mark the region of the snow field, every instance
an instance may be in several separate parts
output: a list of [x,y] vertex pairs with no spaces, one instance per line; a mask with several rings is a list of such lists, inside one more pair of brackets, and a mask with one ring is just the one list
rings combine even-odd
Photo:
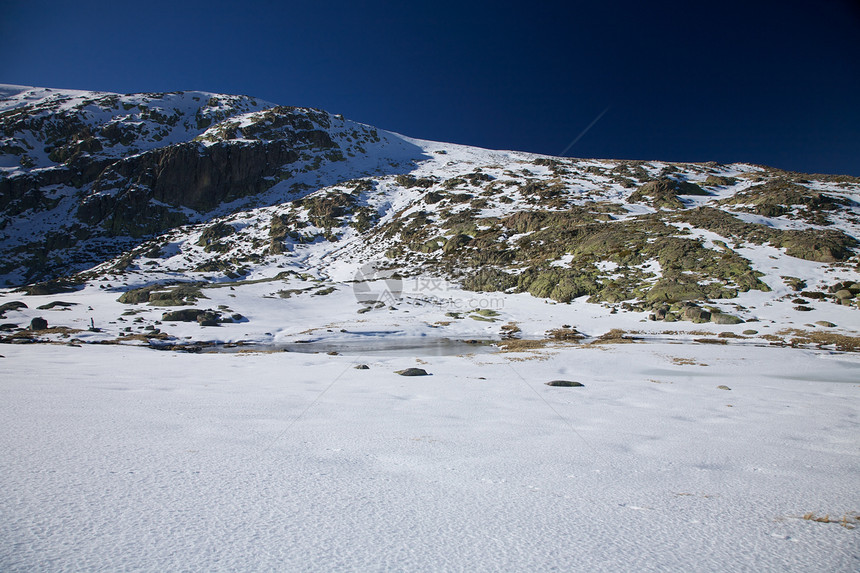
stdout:
[[[5,544],[0,556],[2,570],[453,570],[803,570],[842,571],[856,567],[859,530],[801,519],[804,514],[857,515],[860,499],[856,486],[858,358],[796,349],[626,344],[517,354],[397,359],[296,354],[196,355],[127,347],[3,346],[0,427],[2,434],[0,528]],[[403,379],[392,371],[416,364],[433,376]],[[543,383],[557,377],[581,381],[585,388],[549,388]],[[371,370],[352,368],[363,361]]]

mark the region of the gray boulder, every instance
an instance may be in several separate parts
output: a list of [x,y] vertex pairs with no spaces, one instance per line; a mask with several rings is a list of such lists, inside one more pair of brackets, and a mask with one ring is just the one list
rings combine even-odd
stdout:
[[408,368],[394,372],[402,376],[425,376],[429,375],[424,369],[418,368]]
[[219,318],[216,312],[209,311],[204,311],[197,315],[196,320],[200,326],[218,326],[219,322]]
[[709,322],[711,318],[711,313],[701,308],[694,306],[689,306],[684,309],[683,316],[687,320],[700,323]]
[[736,316],[728,314],[717,313],[711,315],[711,321],[716,324],[725,325],[730,325],[739,324],[744,322],[742,319]]

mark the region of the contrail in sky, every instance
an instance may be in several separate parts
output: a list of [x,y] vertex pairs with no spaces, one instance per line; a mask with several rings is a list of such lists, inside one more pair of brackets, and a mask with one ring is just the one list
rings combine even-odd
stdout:
[[558,154],[559,157],[563,157],[605,114],[609,111],[610,107],[607,107],[565,148],[562,152]]

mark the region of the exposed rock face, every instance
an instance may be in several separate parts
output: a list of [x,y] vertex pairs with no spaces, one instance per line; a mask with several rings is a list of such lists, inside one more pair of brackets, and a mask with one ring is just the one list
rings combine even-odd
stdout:
[[673,209],[681,209],[685,206],[677,196],[681,195],[709,195],[711,194],[695,184],[684,181],[679,181],[672,179],[661,178],[644,184],[628,198],[627,202],[646,202],[657,208],[663,207]]
[[[202,213],[218,207],[221,203],[261,192],[271,186],[271,182],[263,179],[277,173],[281,167],[297,160],[299,156],[286,141],[269,143],[257,142],[245,145],[222,144],[205,147],[195,143],[187,143],[153,151],[120,161],[104,171],[95,182],[92,192],[79,209],[79,217],[90,224],[104,219],[117,205],[129,200],[136,203],[133,193],[140,188],[146,189],[145,200],[153,199],[177,207],[186,207]],[[105,192],[120,188],[120,193],[112,195]]]

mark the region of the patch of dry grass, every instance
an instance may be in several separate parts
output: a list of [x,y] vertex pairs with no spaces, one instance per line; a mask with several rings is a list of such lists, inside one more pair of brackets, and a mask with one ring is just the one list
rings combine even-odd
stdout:
[[824,331],[812,331],[793,328],[780,330],[777,334],[768,334],[760,336],[774,344],[794,347],[811,346],[822,348],[829,347],[839,351],[848,352],[860,352],[860,337]]
[[548,339],[511,339],[507,340],[503,340],[498,343],[501,352],[519,352],[545,348],[548,344],[556,342],[556,341]]
[[586,337],[573,328],[558,328],[547,331],[547,335],[554,340],[567,341],[576,341],[581,340]]
[[822,516],[817,516],[814,512],[810,512],[803,515],[802,520],[811,521],[819,523],[833,523],[838,524],[848,529],[854,529],[858,526],[854,525],[860,522],[860,514],[856,514],[850,515],[846,513],[840,518],[836,518],[834,519],[830,518],[829,514]]
[[844,335],[830,332],[816,331],[804,331],[796,330],[792,333],[795,334],[787,343],[792,346],[807,345],[814,345],[820,348],[827,347],[833,347],[837,350],[847,352],[856,352],[860,351],[860,337]]
[[680,365],[706,366],[709,364],[698,362],[696,360],[689,358],[673,357],[670,359],[673,364]]
[[630,335],[625,330],[614,328],[600,336],[595,340],[590,343],[593,344],[613,344],[634,343],[640,340]]
[[727,340],[723,338],[697,338],[692,341],[701,344],[716,344],[723,345],[727,344]]

